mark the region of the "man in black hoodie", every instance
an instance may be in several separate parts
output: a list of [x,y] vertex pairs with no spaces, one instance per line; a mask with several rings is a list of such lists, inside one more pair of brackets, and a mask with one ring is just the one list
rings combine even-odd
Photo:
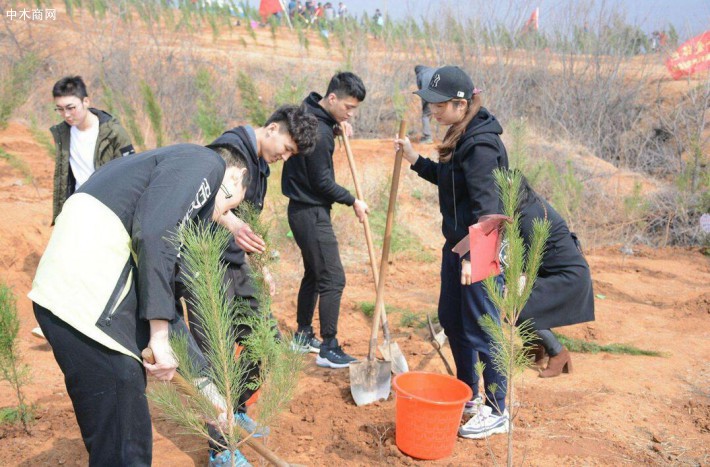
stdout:
[[[365,202],[356,198],[346,189],[336,183],[332,157],[335,146],[335,136],[340,129],[339,124],[347,121],[365,98],[366,90],[360,78],[349,72],[337,73],[331,80],[325,96],[312,92],[303,103],[318,120],[318,138],[315,149],[306,157],[289,160],[285,163],[282,176],[282,193],[290,199],[288,210],[288,220],[295,239],[301,251],[305,270],[298,296],[297,313],[298,329],[293,342],[302,351],[318,352],[317,365],[332,368],[344,368],[357,359],[346,354],[338,344],[336,337],[340,303],[345,283],[345,275],[340,259],[337,240],[332,227],[330,213],[333,202],[352,206],[359,220],[364,221],[368,208]],[[316,339],[312,326],[312,319],[318,299],[322,344]]]
[[[263,127],[255,128],[248,125],[236,127],[225,132],[207,147],[214,149],[225,148],[245,155],[249,172],[252,176],[245,195],[245,201],[250,203],[259,213],[263,209],[267,188],[267,180],[270,174],[269,164],[282,160],[286,161],[296,154],[308,153],[315,145],[318,122],[303,106],[282,106],[273,113]],[[264,240],[256,234],[247,223],[235,216],[229,216],[228,227],[233,234],[222,257],[226,267],[225,281],[228,281],[227,296],[230,300],[237,297],[248,303],[252,313],[259,313],[258,295],[251,278],[251,272],[245,253],[262,253],[266,246]],[[201,350],[205,352],[207,347],[199,321],[193,310],[187,288],[179,281],[176,285],[176,297],[185,299],[191,331]],[[239,413],[236,420],[248,431],[255,431],[256,425],[246,414],[245,404],[255,391],[246,389],[239,402]],[[240,325],[237,330],[237,343],[243,342],[252,331],[248,326]],[[264,275],[270,285],[271,294],[275,293],[275,287],[269,271],[264,271]],[[254,378],[258,376],[259,368],[255,364],[250,370],[250,377]],[[211,462],[215,463],[222,454],[211,452]],[[180,303],[176,302],[177,307],[181,307]]]

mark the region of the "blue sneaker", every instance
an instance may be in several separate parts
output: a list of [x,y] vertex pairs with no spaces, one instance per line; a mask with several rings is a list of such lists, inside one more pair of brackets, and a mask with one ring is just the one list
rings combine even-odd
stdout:
[[[251,467],[251,465],[241,452],[238,449],[233,452],[226,450],[216,455],[214,451],[210,451],[210,456],[208,464],[209,467],[230,467],[233,465],[237,467]],[[232,454],[233,454],[236,462],[232,465]]]
[[316,359],[316,366],[336,369],[349,367],[350,363],[358,361],[357,359],[345,353],[339,345],[337,339],[334,338],[327,342],[324,342],[320,349],[318,357]]
[[312,329],[296,332],[293,336],[291,346],[293,350],[302,353],[319,353],[321,347],[321,343],[315,336],[315,334]]
[[254,438],[258,438],[270,435],[270,428],[267,426],[259,426],[256,421],[255,421],[245,413],[236,413],[236,419],[237,423],[246,431],[251,434]]

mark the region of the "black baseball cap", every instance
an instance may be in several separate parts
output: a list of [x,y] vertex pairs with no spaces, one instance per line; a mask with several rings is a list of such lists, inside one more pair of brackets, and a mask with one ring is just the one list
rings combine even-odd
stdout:
[[435,71],[427,87],[413,93],[418,95],[425,101],[431,103],[439,103],[448,101],[452,99],[471,99],[474,92],[474,85],[470,77],[462,70],[456,66],[444,66]]

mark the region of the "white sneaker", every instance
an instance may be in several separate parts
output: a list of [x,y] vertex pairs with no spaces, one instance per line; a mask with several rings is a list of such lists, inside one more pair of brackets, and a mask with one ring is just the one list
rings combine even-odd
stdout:
[[480,409],[484,404],[482,396],[478,395],[471,400],[465,403],[465,408],[464,406],[463,414],[472,415],[478,414]]
[[42,331],[43,330],[39,327],[36,327],[32,329],[31,334],[35,337],[37,338],[46,340],[46,338]]
[[505,433],[509,432],[509,415],[507,409],[501,414],[493,414],[491,408],[487,406],[483,406],[480,412],[458,429],[459,436],[470,439],[480,439],[490,436],[494,434]]

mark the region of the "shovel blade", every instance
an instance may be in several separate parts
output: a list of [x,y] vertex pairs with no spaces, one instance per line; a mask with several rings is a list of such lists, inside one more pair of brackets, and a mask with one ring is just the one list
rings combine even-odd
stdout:
[[349,366],[351,393],[357,406],[363,406],[381,400],[385,400],[389,397],[391,386],[391,363],[371,360],[351,363]]
[[409,372],[409,367],[405,357],[397,343],[390,341],[386,341],[378,347],[385,361],[391,362],[391,366],[393,374],[399,374]]

